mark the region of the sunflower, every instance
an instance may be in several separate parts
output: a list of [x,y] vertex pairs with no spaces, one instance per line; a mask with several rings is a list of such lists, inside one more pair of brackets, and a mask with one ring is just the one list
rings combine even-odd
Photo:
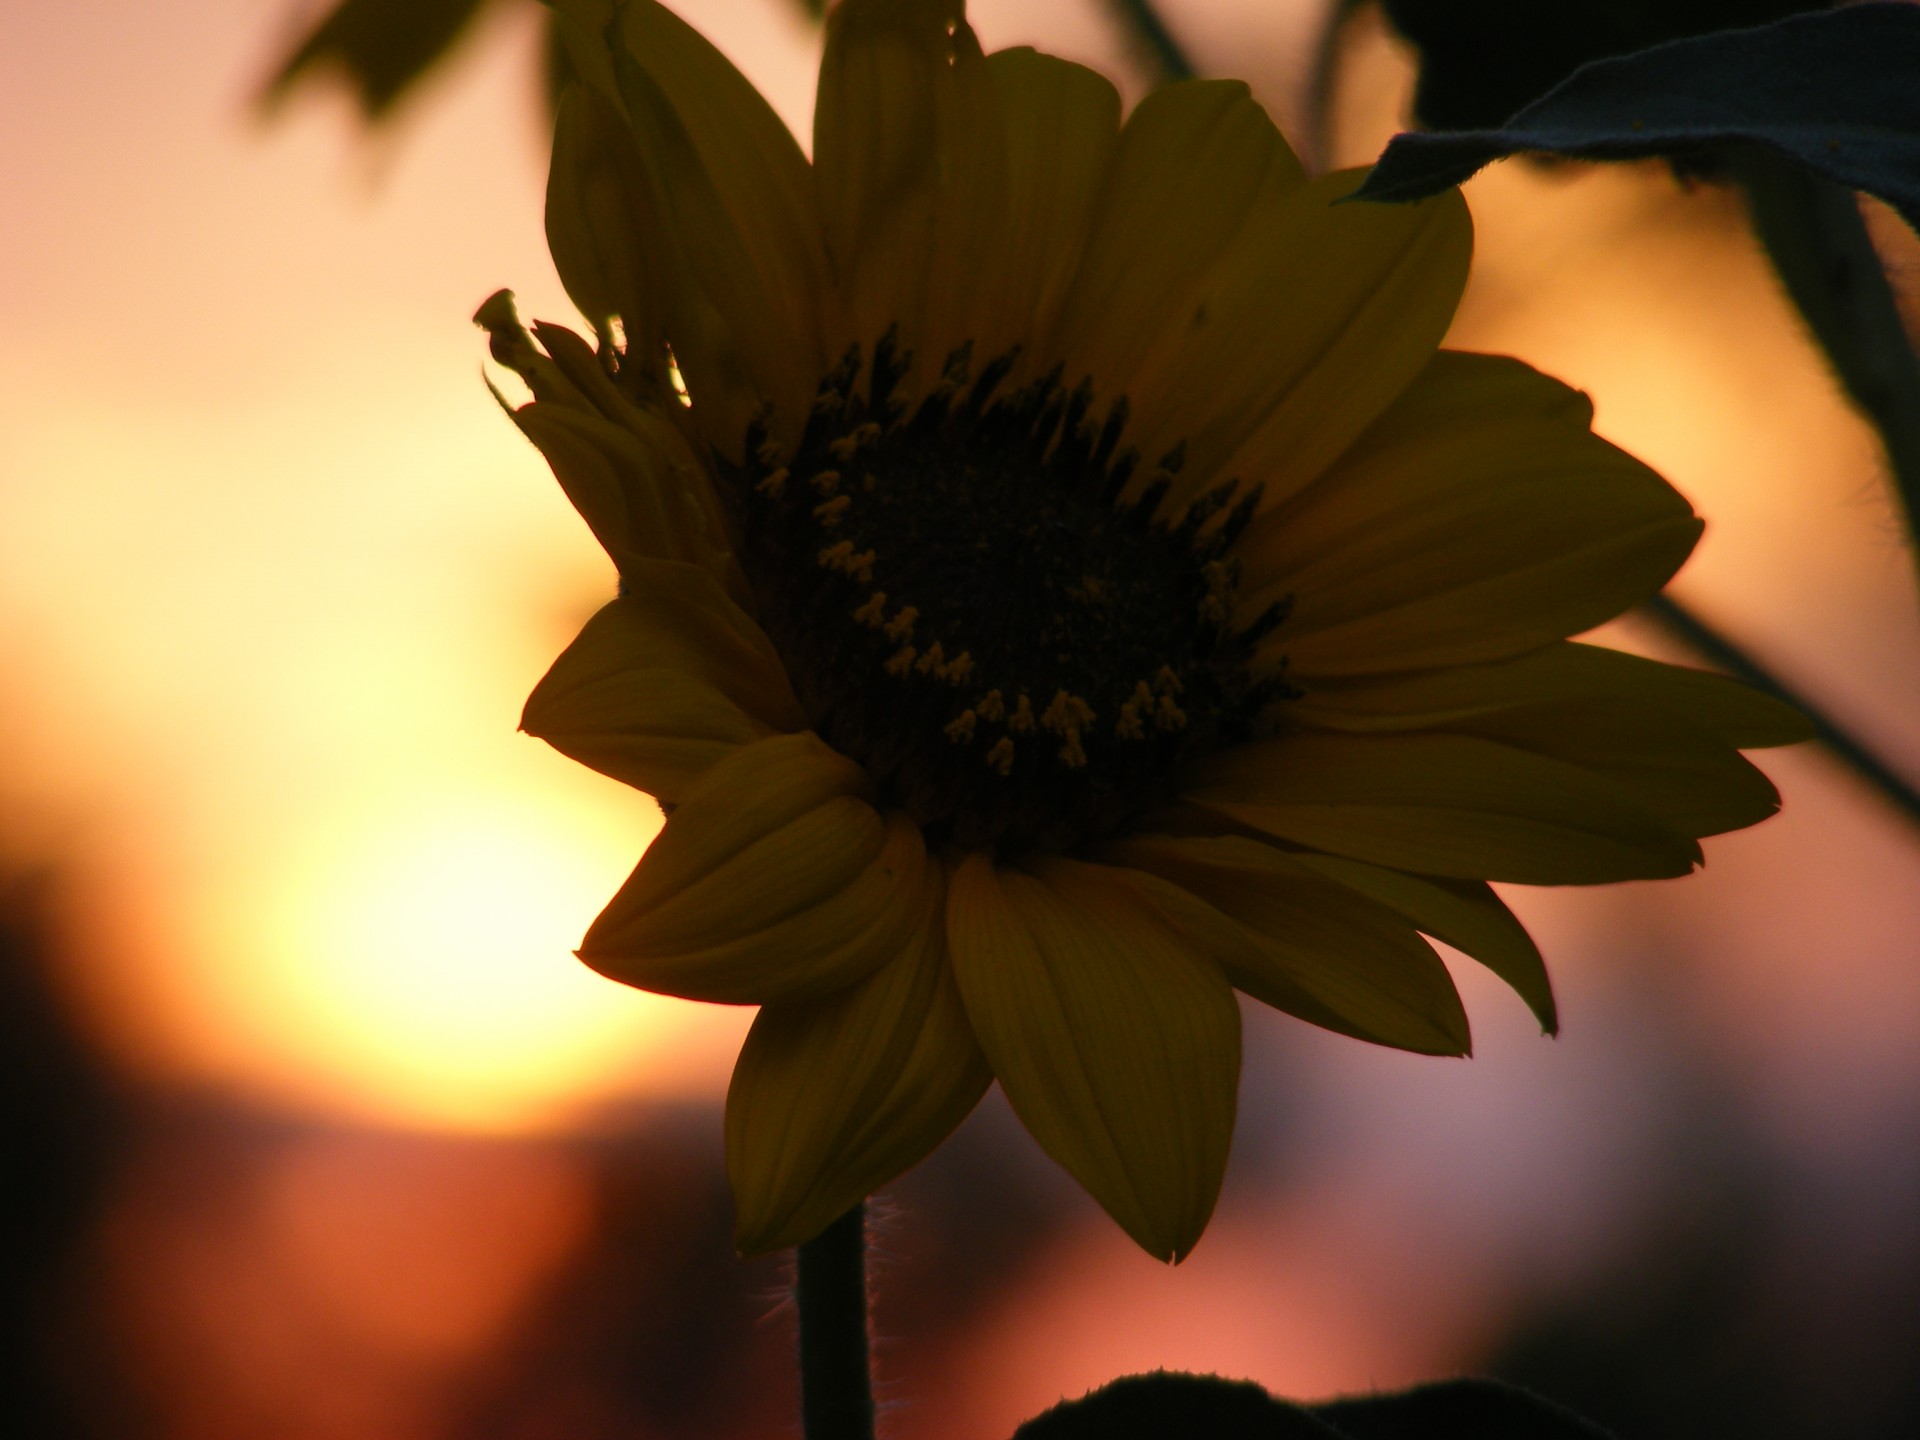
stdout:
[[556,268],[598,343],[547,323],[523,328],[503,291],[477,317],[535,398],[512,413],[616,564],[619,587],[527,702],[524,729],[663,802],[666,826],[582,942],[580,958],[614,980],[673,996],[760,1007],[732,1077],[725,1134],[743,1252],[800,1243],[937,1146],[997,1080],[1028,1130],[1146,1251],[1178,1261],[1200,1237],[1218,1195],[1236,1111],[1240,992],[1322,1027],[1423,1054],[1466,1054],[1468,1022],[1430,936],[1490,966],[1552,1031],[1555,1005],[1538,950],[1487,883],[1586,884],[1687,873],[1705,836],[1763,819],[1778,796],[1736,750],[1802,738],[1795,714],[1728,681],[1568,640],[1651,596],[1688,556],[1702,525],[1660,476],[1592,434],[1586,398],[1510,359],[1439,350],[1469,265],[1471,226],[1458,194],[1403,209],[1341,204],[1357,174],[1309,178],[1244,85],[1207,80],[1160,88],[1127,115],[1102,76],[1027,48],[983,54],[957,0],[847,0],[829,17],[810,161],[756,90],[699,34],[652,0],[559,0],[581,83],[559,111],[546,219]]

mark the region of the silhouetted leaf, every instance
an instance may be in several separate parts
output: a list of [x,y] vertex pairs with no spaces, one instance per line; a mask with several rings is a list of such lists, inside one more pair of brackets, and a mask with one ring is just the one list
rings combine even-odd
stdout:
[[1461,182],[1494,159],[1518,153],[1542,153],[1591,159],[1681,156],[1744,144],[1760,145],[1825,178],[1884,199],[1920,229],[1920,6],[1872,2],[1788,18],[1772,24],[1676,41],[1620,58],[1595,61],[1496,129],[1396,136],[1354,199],[1397,201],[1424,198]]
[[403,94],[450,52],[489,0],[342,0],[290,55],[268,85],[264,99],[274,103],[300,80],[334,70],[351,85],[368,120],[381,120]]
[[1491,129],[1558,84],[1585,63],[1716,30],[1765,24],[1790,14],[1828,8],[1817,0],[1540,0],[1380,0],[1388,20],[1419,50],[1421,66],[1412,111],[1421,128],[1436,130]]
[[1607,1433],[1584,1419],[1526,1392],[1489,1379],[1461,1378],[1389,1394],[1349,1398],[1311,1408],[1314,1415],[1334,1427],[1347,1440],[1502,1440],[1609,1440]]
[[1276,1399],[1251,1382],[1159,1370],[1114,1381],[1076,1401],[1065,1401],[1019,1427],[1013,1440],[1609,1440],[1605,1432],[1552,1404],[1495,1381],[1466,1379],[1443,1382],[1396,1393],[1353,1398],[1315,1406],[1301,1406]]
[[1075,1401],[1065,1401],[1019,1426],[1013,1440],[1345,1440],[1341,1433],[1300,1408],[1274,1399],[1256,1384],[1213,1376],[1157,1371],[1120,1378]]

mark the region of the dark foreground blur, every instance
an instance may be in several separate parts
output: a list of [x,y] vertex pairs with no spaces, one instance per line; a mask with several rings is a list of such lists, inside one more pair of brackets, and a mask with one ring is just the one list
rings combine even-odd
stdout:
[[[44,1440],[90,1437],[502,1440],[762,1436],[794,1433],[795,1400],[785,1257],[745,1262],[731,1255],[716,1115],[697,1109],[634,1112],[577,1139],[493,1140],[336,1127],[291,1119],[207,1095],[151,1093],[110,1074],[82,1041],[48,979],[56,948],[44,888],[7,888],[0,968],[5,1257],[0,1267],[3,1385],[19,1430]],[[1920,1271],[1915,1246],[1819,1250],[1820,1218],[1774,1177],[1720,1097],[1681,1085],[1671,1099],[1689,1114],[1670,1131],[1689,1154],[1584,1289],[1520,1308],[1487,1334],[1467,1368],[1513,1379],[1589,1413],[1631,1440],[1727,1435],[1865,1440],[1920,1434]],[[1035,1166],[1003,1111],[990,1107],[899,1189],[880,1219],[877,1303],[885,1425],[895,1436],[959,1436],[980,1409],[964,1398],[996,1384],[981,1335],[1095,1216]],[[1283,1123],[1238,1163],[1229,1187],[1284,1193],[1305,1179]]]

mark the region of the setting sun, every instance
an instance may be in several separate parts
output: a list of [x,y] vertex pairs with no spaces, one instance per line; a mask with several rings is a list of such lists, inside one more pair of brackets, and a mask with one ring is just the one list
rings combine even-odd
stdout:
[[582,816],[543,812],[532,803],[449,796],[443,804],[409,798],[415,809],[374,820],[353,819],[320,837],[310,864],[299,867],[260,907],[268,980],[307,1021],[290,1040],[316,1064],[341,1067],[341,1084],[386,1108],[461,1127],[517,1128],[634,1070],[661,1030],[683,1023],[686,1008],[616,987],[571,959],[566,944],[597,904],[596,878],[624,837],[581,830]]

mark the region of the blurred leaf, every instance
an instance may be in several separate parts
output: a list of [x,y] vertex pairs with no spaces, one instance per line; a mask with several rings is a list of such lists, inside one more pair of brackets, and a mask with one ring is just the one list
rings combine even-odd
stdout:
[[263,100],[272,105],[303,80],[333,71],[350,83],[368,120],[382,120],[402,95],[451,52],[488,0],[341,0],[284,62],[267,87]]
[[1353,1398],[1315,1406],[1301,1406],[1275,1399],[1254,1383],[1207,1376],[1161,1371],[1119,1379],[1075,1401],[1063,1402],[1019,1427],[1013,1440],[1609,1440],[1604,1431],[1558,1407],[1497,1381],[1472,1379],[1448,1381],[1390,1394]]
[[1677,39],[1723,29],[1761,25],[1794,13],[1827,8],[1816,0],[1544,0],[1380,0],[1388,19],[1421,53],[1420,73],[1414,101],[1414,116],[1423,128],[1445,130],[1494,128],[1589,61],[1626,54]]
[[1396,136],[1354,199],[1397,201],[1423,198],[1460,183],[1492,160],[1527,151],[1601,160],[1677,156],[1740,144],[1759,145],[1826,179],[1883,198],[1920,229],[1920,7],[1898,3],[1870,3],[1787,18],[1773,24],[1671,42],[1624,57],[1593,62],[1496,129]]
[[[268,107],[277,103],[300,82],[332,71],[349,82],[368,121],[377,122],[387,117],[397,102],[450,54],[490,0],[342,0],[287,57],[268,84],[261,99]],[[543,28],[542,81],[549,111],[556,111],[559,96],[574,77],[556,29],[550,22]],[[793,0],[810,19],[822,19],[828,0]]]

